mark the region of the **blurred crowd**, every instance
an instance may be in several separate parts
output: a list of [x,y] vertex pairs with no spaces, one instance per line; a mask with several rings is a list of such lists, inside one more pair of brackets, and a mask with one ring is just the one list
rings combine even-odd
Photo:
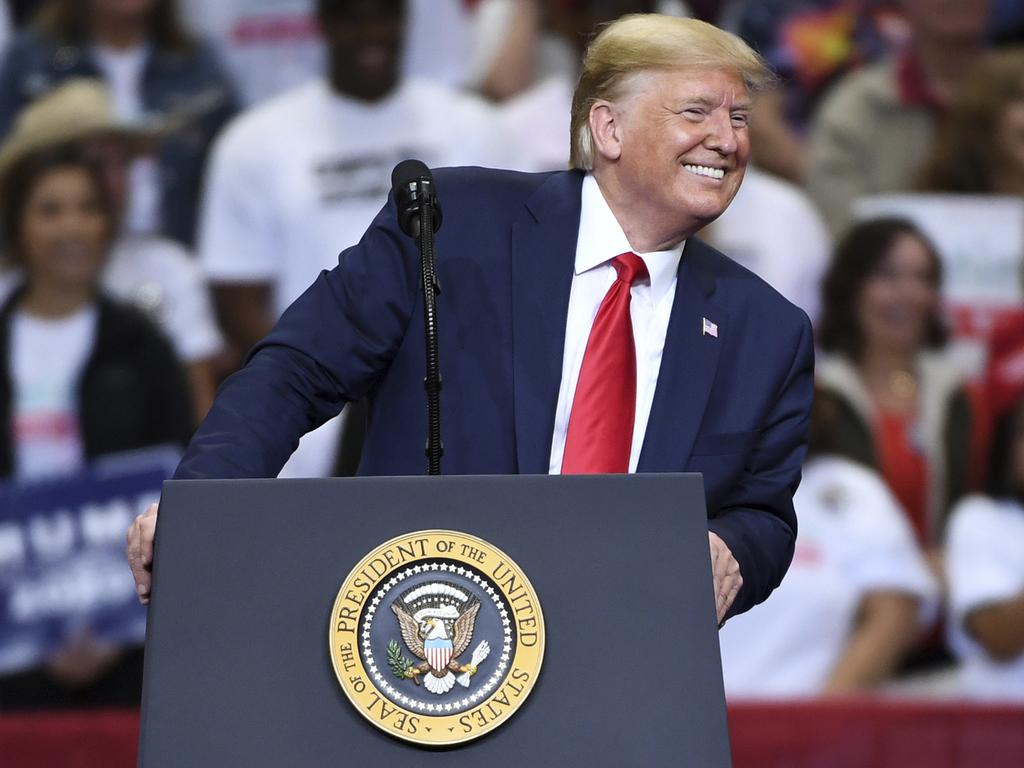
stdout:
[[[778,74],[777,88],[758,97],[751,129],[755,163],[730,209],[700,235],[761,276],[810,315],[816,331],[818,389],[804,478],[795,500],[800,527],[793,566],[769,602],[729,622],[720,635],[729,697],[805,697],[859,693],[1024,700],[1024,300],[1024,3],[1016,0],[75,0],[0,0],[0,472],[16,483],[72,476],[98,456],[162,444],[184,445],[224,379],[306,286],[360,236],[387,197],[391,167],[410,156],[432,165],[481,165],[538,172],[567,166],[570,107],[580,56],[596,26],[630,12],[694,15],[735,32],[762,54]],[[101,643],[84,626],[44,663],[0,675],[0,710],[137,703],[142,653]],[[362,413],[358,405],[302,440],[284,476],[352,475],[358,465]],[[998,250],[1015,269],[987,269]],[[979,293],[955,289],[969,272]]]

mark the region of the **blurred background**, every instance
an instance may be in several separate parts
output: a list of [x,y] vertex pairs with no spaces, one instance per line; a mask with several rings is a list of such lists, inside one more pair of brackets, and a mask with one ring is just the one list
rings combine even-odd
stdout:
[[[391,167],[410,156],[434,166],[470,164],[540,171],[567,167],[570,102],[582,53],[595,29],[625,13],[654,11],[703,18],[737,34],[762,54],[779,76],[776,89],[758,96],[751,130],[754,162],[732,207],[699,235],[768,281],[810,316],[816,330],[818,389],[808,459],[795,503],[801,527],[793,566],[770,602],[729,622],[720,635],[737,766],[1024,766],[1024,1],[1010,0],[0,0],[0,696],[0,761],[5,765],[134,765],[145,620],[122,555],[124,530],[158,492],[221,382],[291,302],[363,232],[388,195]],[[358,404],[304,439],[282,476],[313,477],[355,473],[365,417]]]

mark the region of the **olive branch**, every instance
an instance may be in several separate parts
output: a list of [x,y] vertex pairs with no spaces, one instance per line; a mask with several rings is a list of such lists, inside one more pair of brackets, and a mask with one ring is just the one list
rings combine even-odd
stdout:
[[404,679],[407,677],[406,672],[413,666],[413,662],[403,655],[401,647],[398,642],[393,639],[389,641],[387,648],[387,662],[394,675],[400,679]]

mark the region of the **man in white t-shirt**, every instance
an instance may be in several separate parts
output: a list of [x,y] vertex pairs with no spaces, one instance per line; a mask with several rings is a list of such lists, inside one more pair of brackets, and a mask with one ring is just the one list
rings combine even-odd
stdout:
[[[182,13],[191,28],[218,44],[246,103],[252,104],[303,83],[323,70],[326,51],[317,27],[315,0],[184,0]],[[402,68],[407,74],[432,78],[453,86],[465,86],[471,73],[472,14],[469,5],[462,0],[410,0],[407,39]]]
[[[215,147],[208,175],[200,232],[200,260],[213,286],[227,333],[240,350],[246,350],[267,333],[281,312],[311,284],[321,270],[336,266],[338,253],[358,241],[388,193],[391,168],[400,161],[415,156],[429,165],[501,165],[500,146],[486,105],[436,82],[401,77],[400,65],[405,13],[403,0],[320,0],[321,25],[328,48],[327,76],[313,80],[252,109],[229,126]],[[323,476],[331,472],[338,427],[336,420],[308,436],[283,473],[292,476]]]

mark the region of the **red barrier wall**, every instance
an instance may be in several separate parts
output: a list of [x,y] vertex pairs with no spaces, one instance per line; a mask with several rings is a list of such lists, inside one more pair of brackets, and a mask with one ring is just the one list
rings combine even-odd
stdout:
[[[942,703],[898,703],[873,700],[774,704],[755,702],[730,705],[729,714],[735,768],[1021,768],[1024,764],[1024,707],[979,706]],[[0,716],[0,764],[5,768],[129,768],[135,765],[139,719],[135,711],[63,714]],[[685,746],[680,747],[685,765]]]
[[979,706],[956,703],[861,701],[846,700],[831,702],[730,704],[729,717],[735,768],[1024,768],[1024,707]]

